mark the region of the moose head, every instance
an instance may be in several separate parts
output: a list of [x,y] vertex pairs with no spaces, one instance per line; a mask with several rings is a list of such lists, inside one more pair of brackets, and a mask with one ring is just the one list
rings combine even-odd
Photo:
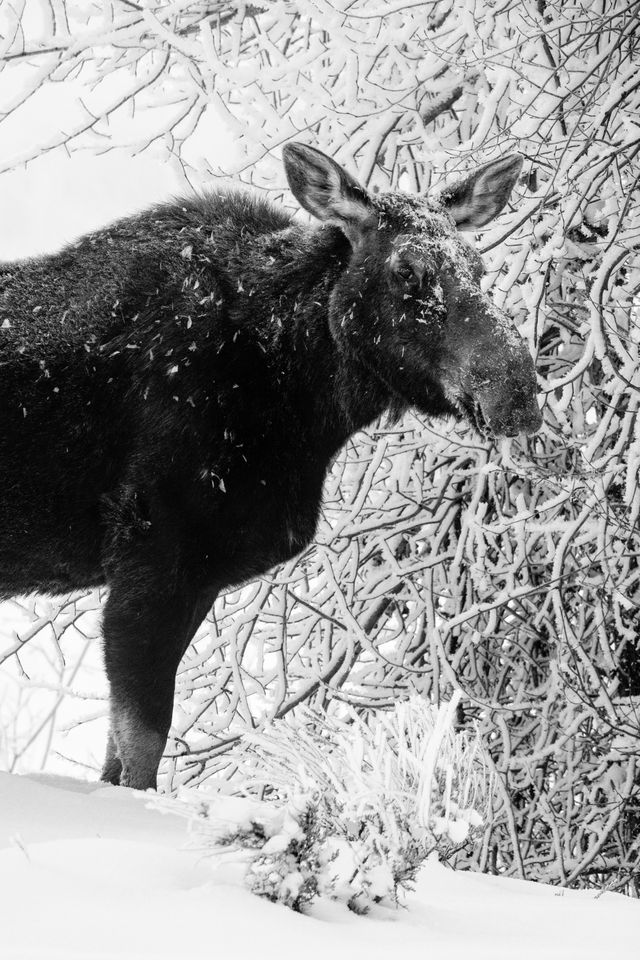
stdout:
[[468,177],[431,198],[392,192],[371,195],[348,173],[324,153],[298,142],[284,147],[285,168],[291,190],[303,208],[324,223],[339,227],[351,243],[351,257],[331,295],[329,322],[333,338],[344,356],[356,355],[371,376],[383,381],[392,396],[429,414],[453,414],[466,417],[484,438],[536,432],[542,423],[536,397],[536,378],[531,356],[512,323],[481,289],[482,259],[460,233],[483,227],[504,208],[521,169],[522,159],[513,153],[480,167]]

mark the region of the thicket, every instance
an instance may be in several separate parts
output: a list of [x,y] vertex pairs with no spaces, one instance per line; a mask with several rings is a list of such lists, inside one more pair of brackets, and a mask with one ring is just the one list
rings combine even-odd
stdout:
[[[161,145],[178,157],[200,124],[220,125],[234,137],[224,169],[211,169],[204,157],[184,169],[195,183],[237,177],[279,198],[284,192],[279,147],[292,137],[316,144],[358,174],[368,189],[421,191],[510,149],[522,152],[526,164],[511,207],[476,240],[489,270],[484,286],[517,323],[536,358],[545,429],[530,441],[481,442],[462,424],[427,422],[412,414],[396,425],[379,422],[353,440],[337,459],[328,479],[318,541],[298,559],[242,590],[223,595],[183,661],[165,771],[169,787],[237,774],[226,753],[242,734],[305,703],[317,711],[384,709],[413,693],[437,703],[459,689],[458,727],[478,723],[500,787],[481,843],[459,859],[479,869],[564,884],[640,891],[640,656],[637,633],[640,586],[639,484],[640,100],[640,4],[614,0],[522,3],[516,0],[403,3],[391,0],[302,0],[257,4],[214,2],[81,2],[55,0],[34,27],[20,4],[5,10],[0,76],[17,78],[12,102],[4,105],[0,131],[44,82],[83,80],[85,120],[47,143],[34,139],[33,156],[60,143],[102,149],[122,141],[136,151]],[[33,622],[2,655],[5,670],[19,674],[45,626],[59,646],[46,681],[57,685],[47,715],[35,717],[5,749],[14,766],[36,733],[55,745],[55,717],[62,700],[90,693],[83,677],[78,602],[22,602]],[[98,597],[81,601],[96,609]]]

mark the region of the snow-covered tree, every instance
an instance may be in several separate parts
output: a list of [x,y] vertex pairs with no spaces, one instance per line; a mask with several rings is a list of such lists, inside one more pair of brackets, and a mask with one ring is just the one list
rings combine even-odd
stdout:
[[[46,84],[63,82],[79,89],[73,122],[38,134],[13,157],[3,150],[2,170],[56,148],[169,150],[190,183],[215,185],[231,176],[286,200],[279,148],[292,137],[316,144],[356,172],[370,190],[396,188],[420,192],[478,162],[515,148],[526,158],[513,206],[476,241],[487,265],[486,290],[516,319],[537,360],[545,430],[527,442],[482,443],[462,425],[423,422],[410,414],[399,425],[376,424],[345,448],[328,479],[318,543],[264,580],[222,597],[184,660],[167,769],[168,783],[199,783],[216,772],[234,773],[224,756],[242,733],[305,702],[317,709],[337,709],[342,701],[381,709],[414,691],[436,702],[454,688],[464,694],[458,723],[479,720],[501,784],[500,798],[475,857],[476,866],[550,881],[638,888],[640,676],[636,621],[640,595],[639,387],[640,4],[626,0],[402,2],[398,0],[285,0],[255,4],[185,0],[53,0],[45,6],[16,1],[0,8],[0,132],[8,131]],[[30,631],[50,622],[62,649],[66,624],[78,648],[76,607],[50,603]],[[206,131],[224,130],[232,143],[221,166],[188,149]],[[69,658],[54,680],[79,693],[87,693]],[[5,665],[24,663],[29,631],[4,654]]]

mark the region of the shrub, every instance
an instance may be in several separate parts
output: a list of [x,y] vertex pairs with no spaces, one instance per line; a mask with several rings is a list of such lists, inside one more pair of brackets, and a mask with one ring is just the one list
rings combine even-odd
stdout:
[[452,722],[457,699],[438,710],[416,697],[396,705],[392,711],[362,714],[345,707],[326,717],[306,707],[258,732],[246,735],[229,759],[236,764],[237,794],[253,802],[235,809],[235,822],[222,826],[215,800],[199,802],[193,810],[192,829],[205,848],[218,854],[223,850],[241,851],[248,862],[246,881],[252,892],[300,911],[318,895],[343,900],[354,912],[365,913],[374,902],[398,903],[398,891],[409,887],[423,861],[433,852],[443,859],[478,835],[493,782],[477,734],[455,733]]

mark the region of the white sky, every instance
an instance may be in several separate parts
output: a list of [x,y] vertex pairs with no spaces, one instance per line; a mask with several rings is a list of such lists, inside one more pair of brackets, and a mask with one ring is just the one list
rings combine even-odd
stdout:
[[98,156],[78,152],[70,157],[60,151],[29,163],[26,167],[0,175],[0,259],[9,260],[54,250],[83,233],[184,190],[184,185],[175,174],[171,165],[151,156],[129,157],[122,149]]
[[[59,147],[8,172],[0,172],[0,259],[5,261],[55,250],[85,232],[146,207],[154,202],[190,192],[189,184],[162,142],[136,157],[120,146],[98,155],[85,149],[69,154]],[[87,89],[75,79],[43,86],[21,107],[3,121],[0,148],[0,171],[33,152],[35,147],[58,142],[62,132],[75,128],[87,115],[80,98],[87,98]],[[183,155],[192,168],[204,170],[233,149],[229,132],[212,111],[207,111],[189,140]],[[162,121],[163,106],[159,104],[151,111],[138,111],[134,119],[123,110],[109,126],[110,143],[116,144],[131,137],[132,126],[141,139]],[[0,76],[0,112],[7,112],[15,100],[15,82],[21,82],[22,73],[8,71]],[[193,179],[200,188],[206,181],[195,172]]]

